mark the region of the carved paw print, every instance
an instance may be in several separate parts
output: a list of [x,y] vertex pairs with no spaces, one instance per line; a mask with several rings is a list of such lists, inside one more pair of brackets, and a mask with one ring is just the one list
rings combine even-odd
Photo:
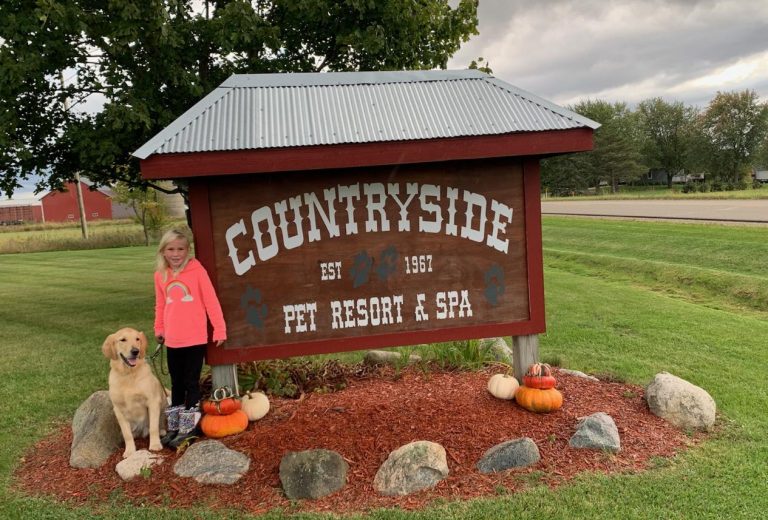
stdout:
[[240,303],[240,307],[246,312],[246,322],[259,329],[263,329],[265,320],[268,312],[268,307],[266,303],[262,303],[262,295],[260,290],[247,286],[245,293],[241,296]]
[[497,264],[493,264],[484,275],[484,279],[486,286],[484,293],[486,300],[493,306],[498,305],[499,299],[503,294],[505,289],[504,284],[504,270]]
[[381,280],[386,281],[388,277],[397,271],[398,252],[394,245],[390,245],[382,252],[379,263],[377,266],[376,271],[378,276]]
[[373,258],[368,255],[366,251],[363,251],[354,256],[352,267],[350,269],[350,274],[353,281],[353,287],[356,288],[368,282],[370,277],[370,272],[373,265]]

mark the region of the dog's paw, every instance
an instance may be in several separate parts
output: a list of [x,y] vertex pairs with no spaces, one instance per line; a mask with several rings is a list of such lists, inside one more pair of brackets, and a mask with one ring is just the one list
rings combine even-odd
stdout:
[[151,442],[149,446],[149,450],[152,451],[160,451],[164,448],[159,440],[156,442]]
[[136,451],[135,449],[129,450],[130,449],[126,449],[123,454],[123,459],[126,459],[133,455]]

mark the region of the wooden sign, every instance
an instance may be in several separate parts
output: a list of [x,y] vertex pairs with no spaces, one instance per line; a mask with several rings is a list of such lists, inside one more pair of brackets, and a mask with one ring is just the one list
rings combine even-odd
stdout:
[[337,170],[226,176],[190,180],[190,197],[198,254],[215,284],[228,326],[228,340],[223,348],[209,348],[209,364],[225,364],[250,360],[503,335],[533,334],[544,331],[538,172],[538,161],[507,158]]

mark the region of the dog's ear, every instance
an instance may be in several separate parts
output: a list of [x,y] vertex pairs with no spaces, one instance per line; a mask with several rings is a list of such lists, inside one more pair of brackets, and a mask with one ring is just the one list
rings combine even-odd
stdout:
[[115,339],[115,334],[110,334],[105,340],[102,346],[102,350],[103,354],[106,358],[113,359],[117,359],[117,355],[114,347]]
[[139,335],[140,351],[140,357],[145,357],[147,348],[148,346],[148,342],[146,336],[143,332],[139,332],[138,335]]

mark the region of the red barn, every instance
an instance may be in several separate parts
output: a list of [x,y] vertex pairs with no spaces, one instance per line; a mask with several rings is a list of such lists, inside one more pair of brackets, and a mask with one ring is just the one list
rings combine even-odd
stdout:
[[[79,212],[74,181],[66,184],[66,192],[51,191],[40,196],[46,222],[62,222],[79,221]],[[81,179],[81,186],[87,221],[103,219],[112,219],[112,200],[103,190],[90,190],[91,182]]]
[[20,198],[0,201],[0,225],[8,225],[33,222],[43,222],[44,218],[42,205],[36,198]]

